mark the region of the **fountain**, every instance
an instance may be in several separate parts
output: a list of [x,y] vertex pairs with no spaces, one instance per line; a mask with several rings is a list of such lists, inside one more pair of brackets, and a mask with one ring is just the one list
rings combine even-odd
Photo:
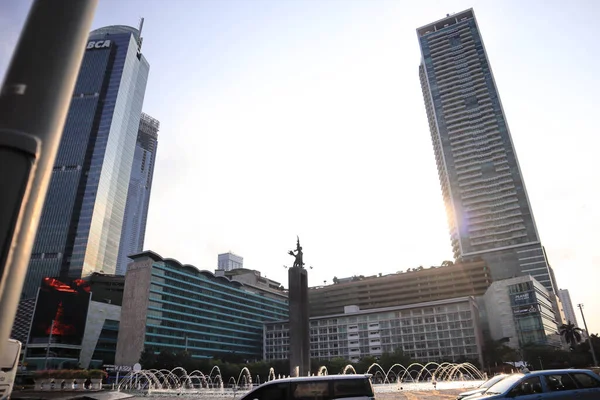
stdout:
[[346,365],[342,372],[342,374],[347,374],[347,371],[351,370],[352,372],[352,374],[356,374],[356,371],[354,367],[350,364],[349,364],[347,365]]
[[[189,373],[180,366],[172,370],[160,369],[132,371],[122,378],[117,386],[116,390],[130,393],[136,395],[146,395],[161,396],[186,395],[207,398],[233,399],[242,396],[256,386],[253,382],[250,370],[246,367],[242,368],[237,379],[230,377],[226,388],[219,367],[215,365],[208,375],[196,369]],[[469,363],[444,363],[429,362],[424,365],[420,363],[413,363],[406,367],[401,364],[393,364],[386,373],[383,367],[377,363],[370,365],[365,373],[372,375],[374,393],[391,393],[400,390],[407,390],[416,391],[472,388],[480,384],[486,378],[475,366]],[[276,374],[274,369],[270,367],[266,381],[271,381],[288,377],[287,375]],[[353,365],[347,364],[340,373],[344,374],[358,374]],[[321,366],[317,372],[316,376],[326,376],[329,372],[325,366]],[[256,375],[256,382],[260,383],[260,376]]]

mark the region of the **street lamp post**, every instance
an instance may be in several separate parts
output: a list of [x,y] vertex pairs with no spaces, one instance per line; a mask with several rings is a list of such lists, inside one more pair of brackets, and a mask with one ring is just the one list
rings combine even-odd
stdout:
[[50,353],[50,346],[52,342],[53,331],[54,327],[55,320],[52,320],[49,337],[48,340],[48,344],[47,346],[45,360],[44,369],[47,369],[49,353]]
[[588,330],[587,325],[583,311],[583,306],[584,306],[581,302],[578,306],[580,310],[584,324],[585,330],[588,337],[589,342],[590,346],[590,353],[591,351],[594,367],[598,367],[598,363],[596,358],[595,351],[593,346],[592,339],[590,335]]

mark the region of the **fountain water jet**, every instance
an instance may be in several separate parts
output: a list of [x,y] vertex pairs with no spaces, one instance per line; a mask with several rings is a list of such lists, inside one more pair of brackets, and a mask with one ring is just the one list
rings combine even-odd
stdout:
[[345,366],[342,372],[342,374],[347,374],[347,371],[350,370],[352,371],[352,374],[356,374],[356,371],[354,367],[350,364],[349,364]]
[[[219,368],[215,365],[207,375],[198,370],[188,373],[184,368],[178,367],[170,371],[165,369],[133,371],[123,377],[117,386],[117,390],[131,392],[136,395],[155,395],[159,396],[182,395],[190,395],[212,400],[216,398],[227,399],[237,398],[253,388],[253,383],[250,370],[246,367],[242,368],[237,379],[230,377],[226,388]],[[426,364],[414,363],[406,367],[400,364],[394,364],[386,373],[382,366],[374,362],[365,373],[373,374],[374,382],[373,386],[376,393],[395,393],[402,386],[404,390],[418,391],[438,389],[466,389],[477,385],[482,382],[485,377],[476,367],[469,363],[456,364],[447,362],[441,363],[430,362]],[[267,381],[289,377],[275,373],[274,369],[270,367]],[[339,374],[358,374],[353,365],[347,364]],[[329,373],[325,366],[321,366],[316,375],[323,376]],[[423,381],[430,379],[436,382],[435,386]],[[258,374],[255,382],[261,382]]]

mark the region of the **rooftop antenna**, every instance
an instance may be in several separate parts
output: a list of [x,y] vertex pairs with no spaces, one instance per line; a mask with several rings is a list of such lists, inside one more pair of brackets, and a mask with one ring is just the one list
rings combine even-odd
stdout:
[[142,44],[143,40],[142,36],[142,32],[144,21],[144,19],[145,18],[141,17],[138,30],[139,32],[138,46],[138,50],[141,51]]

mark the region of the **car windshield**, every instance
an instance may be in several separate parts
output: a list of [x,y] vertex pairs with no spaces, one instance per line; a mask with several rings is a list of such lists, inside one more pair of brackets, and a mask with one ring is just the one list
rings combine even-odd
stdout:
[[505,375],[499,375],[492,377],[492,378],[485,382],[479,387],[481,388],[489,388],[498,382],[502,380],[507,376]]
[[509,376],[493,385],[487,390],[486,394],[500,394],[505,392],[509,389],[518,381],[525,375],[522,374],[515,374]]

